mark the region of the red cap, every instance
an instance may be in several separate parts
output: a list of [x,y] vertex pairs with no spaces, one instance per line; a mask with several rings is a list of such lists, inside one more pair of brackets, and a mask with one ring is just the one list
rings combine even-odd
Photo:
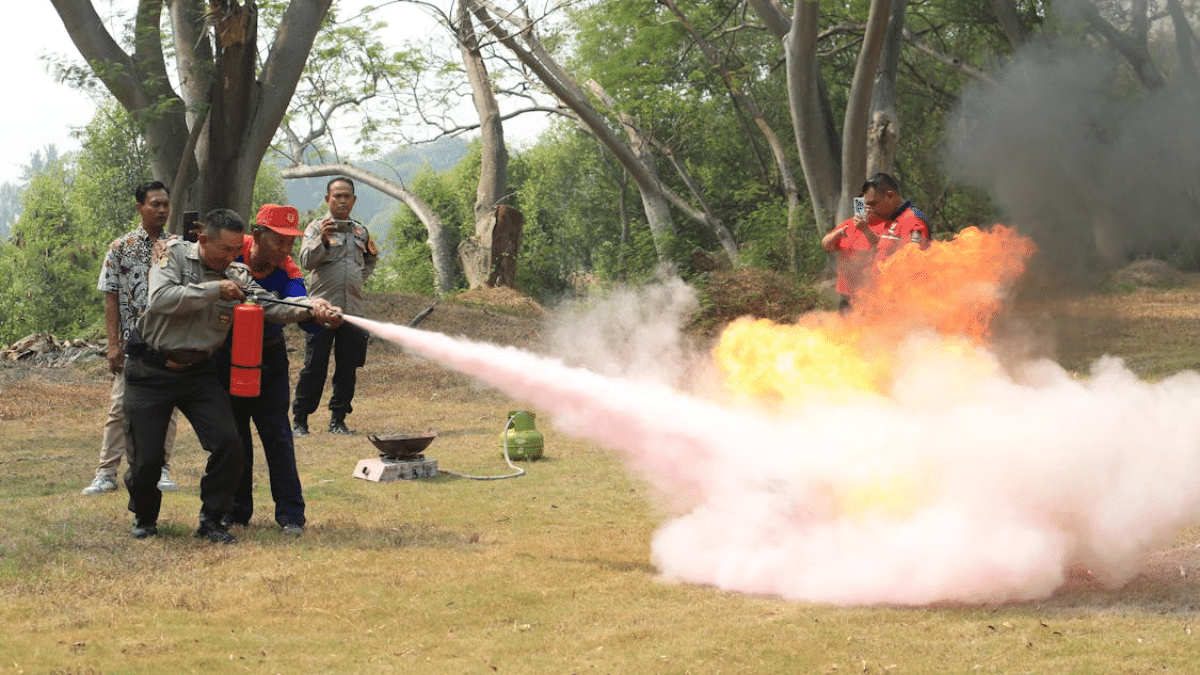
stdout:
[[286,236],[302,237],[303,233],[297,228],[299,221],[299,214],[296,208],[289,206],[283,206],[275,204],[264,204],[257,213],[255,220],[256,224],[267,227],[276,232]]

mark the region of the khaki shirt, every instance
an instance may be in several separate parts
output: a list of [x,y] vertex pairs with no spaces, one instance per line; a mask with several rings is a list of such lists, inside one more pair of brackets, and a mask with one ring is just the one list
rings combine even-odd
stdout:
[[377,251],[366,227],[353,220],[353,232],[337,232],[328,245],[323,242],[321,236],[321,218],[308,224],[297,258],[301,267],[309,271],[307,287],[310,297],[323,299],[340,308],[347,314],[361,316],[365,308],[364,283],[373,272],[377,259]]
[[[179,350],[202,351],[210,354],[223,344],[232,326],[233,310],[241,302],[220,300],[220,281],[230,279],[251,290],[246,294],[267,295],[254,281],[248,266],[241,263],[232,263],[223,271],[215,271],[204,265],[199,256],[198,244],[173,238],[159,262],[152,266],[150,273],[148,306],[138,323],[143,340],[152,348],[161,352]],[[309,309],[266,302],[263,306],[265,320],[278,324],[298,322],[313,318]]]

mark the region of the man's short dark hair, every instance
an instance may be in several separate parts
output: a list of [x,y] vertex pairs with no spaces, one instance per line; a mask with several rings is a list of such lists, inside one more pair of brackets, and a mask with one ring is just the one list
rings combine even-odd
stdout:
[[355,187],[354,183],[349,177],[339,176],[330,180],[327,184],[327,196],[332,191],[332,185],[338,182],[343,182],[349,185],[352,194],[355,193]]
[[897,180],[889,174],[880,172],[872,175],[863,183],[861,194],[865,194],[869,189],[874,188],[878,192],[886,192],[890,191],[900,195],[900,186]]
[[170,192],[166,185],[161,181],[156,180],[142,183],[135,188],[135,197],[138,204],[145,205],[145,200],[149,192],[160,190],[165,191],[169,196]]
[[205,213],[203,220],[203,232],[208,239],[219,238],[221,229],[244,234],[246,230],[246,223],[237,212],[226,208],[217,208]]

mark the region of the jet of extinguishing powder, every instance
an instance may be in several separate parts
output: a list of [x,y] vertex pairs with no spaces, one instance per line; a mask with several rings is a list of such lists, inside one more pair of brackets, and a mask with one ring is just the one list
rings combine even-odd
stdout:
[[[1142,557],[1200,518],[1200,375],[1188,371],[1155,383],[1141,381],[1116,359],[1103,357],[1083,379],[1044,359],[1002,368],[984,343],[918,330],[897,338],[889,351],[865,340],[861,356],[848,352],[847,336],[864,330],[830,315],[805,330],[837,329],[839,359],[881,360],[864,369],[844,368],[849,377],[868,372],[864,382],[832,386],[822,377],[794,392],[773,392],[766,403],[752,390],[716,395],[682,389],[676,377],[636,378],[614,366],[601,373],[534,353],[361,319],[350,320],[390,341],[534,405],[558,430],[614,450],[676,509],[654,534],[653,559],[665,578],[737,591],[844,605],[1002,602],[1047,597],[1076,567],[1115,587],[1137,575]],[[725,357],[749,359],[727,372],[752,373],[765,368],[801,376],[824,367],[818,361],[824,341],[758,325],[742,325],[778,349],[725,349]],[[671,352],[665,339],[647,341],[660,353]],[[653,295],[661,303],[677,302],[675,291]],[[601,322],[611,335],[615,319],[611,313]],[[638,348],[625,340],[617,351]]]

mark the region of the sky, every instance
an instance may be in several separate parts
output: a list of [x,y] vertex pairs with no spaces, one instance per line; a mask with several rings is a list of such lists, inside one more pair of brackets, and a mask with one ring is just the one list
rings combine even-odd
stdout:
[[20,2],[15,10],[21,17],[10,25],[18,26],[39,27],[35,30],[8,30],[0,44],[0,60],[9,69],[5,79],[8,90],[17,96],[6,105],[0,107],[0,125],[5,131],[0,137],[0,183],[17,181],[32,154],[51,144],[55,144],[61,154],[79,147],[78,142],[71,138],[71,130],[86,125],[96,107],[89,97],[65,85],[56,83],[46,64],[40,57],[49,54],[72,54],[76,52],[57,13],[48,1]]
[[[71,132],[86,125],[94,112],[95,104],[88,96],[66,85],[57,83],[42,57],[48,55],[79,56],[53,6],[45,0],[18,3],[16,11],[21,17],[11,25],[38,26],[37,30],[9,30],[0,42],[0,61],[8,66],[10,73],[5,79],[8,91],[20,94],[12,103],[0,107],[0,127],[6,131],[0,135],[0,183],[18,181],[32,154],[53,143],[61,154],[79,149],[79,143],[71,137]],[[380,10],[380,17],[388,23],[389,32],[396,36],[397,43],[408,35],[422,36],[433,28],[432,18],[412,5],[397,3]],[[379,5],[381,0],[341,0],[344,17],[351,9],[370,4]],[[511,129],[509,140],[520,140],[522,130],[536,136],[537,123],[532,126],[525,124]]]

